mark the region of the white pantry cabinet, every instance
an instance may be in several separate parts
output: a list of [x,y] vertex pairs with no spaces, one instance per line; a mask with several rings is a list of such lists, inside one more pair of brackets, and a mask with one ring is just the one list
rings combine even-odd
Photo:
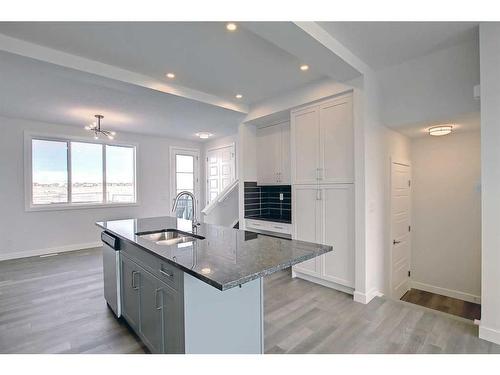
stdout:
[[257,183],[260,185],[290,185],[290,122],[285,122],[279,124],[257,129]]
[[307,184],[350,183],[354,183],[354,140],[352,94],[347,94],[300,108],[291,111],[291,174],[292,184]]
[[345,290],[341,287],[354,288],[354,184],[332,184],[328,185],[293,185],[292,194],[294,198],[292,210],[293,216],[293,239],[322,243],[333,246],[333,251],[322,256],[299,264],[293,267],[294,274],[300,277],[311,276],[310,280],[319,282],[324,281],[323,285]]

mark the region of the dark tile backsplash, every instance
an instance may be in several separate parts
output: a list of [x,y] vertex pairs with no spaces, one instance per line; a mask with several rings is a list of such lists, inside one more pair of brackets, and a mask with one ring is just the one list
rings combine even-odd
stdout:
[[[257,186],[257,182],[245,182],[244,185],[245,217],[248,218],[274,220],[286,222],[291,222],[291,185],[263,186]],[[280,200],[280,193],[283,193],[283,200]]]

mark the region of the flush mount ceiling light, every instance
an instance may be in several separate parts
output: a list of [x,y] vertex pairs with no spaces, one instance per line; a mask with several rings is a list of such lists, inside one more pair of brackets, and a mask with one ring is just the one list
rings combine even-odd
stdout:
[[429,134],[433,136],[441,136],[446,135],[451,133],[452,131],[453,126],[451,125],[441,125],[439,126],[435,126],[428,129]]
[[212,133],[204,132],[200,132],[195,134],[197,136],[201,139],[207,139],[212,136],[214,135]]
[[175,78],[175,74],[173,73],[167,73],[166,76],[167,78],[171,79]]
[[244,96],[241,94],[237,94],[234,96],[238,99],[240,99]]
[[300,69],[301,71],[305,71],[309,70],[309,66],[306,64],[304,64],[300,66]]
[[104,117],[103,115],[97,114],[95,116],[97,120],[90,125],[86,126],[85,125],[85,129],[93,132],[95,137],[93,138],[98,139],[100,134],[101,135],[108,137],[107,138],[112,140],[116,134],[114,131],[110,131],[104,130],[101,129],[101,121]]
[[231,22],[226,24],[226,29],[229,31],[235,31],[237,29],[237,25],[234,23]]

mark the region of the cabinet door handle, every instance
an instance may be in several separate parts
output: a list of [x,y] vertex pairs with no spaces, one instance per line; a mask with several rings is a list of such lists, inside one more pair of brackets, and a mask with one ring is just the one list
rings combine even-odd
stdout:
[[132,289],[137,290],[140,288],[138,287],[140,286],[136,285],[135,281],[135,277],[136,275],[140,275],[140,273],[136,271],[132,271]]
[[[154,293],[155,293],[155,307],[157,310],[161,310],[163,307],[163,295],[162,290],[161,288],[157,288]],[[161,299],[160,305],[158,305],[158,295],[160,295]]]
[[321,190],[319,189],[317,189],[316,200],[321,200],[322,198]]
[[395,245],[401,243],[401,241],[393,240],[393,245]]
[[159,273],[160,271],[160,274],[166,277],[172,278],[173,277],[173,273],[169,273],[160,268]]

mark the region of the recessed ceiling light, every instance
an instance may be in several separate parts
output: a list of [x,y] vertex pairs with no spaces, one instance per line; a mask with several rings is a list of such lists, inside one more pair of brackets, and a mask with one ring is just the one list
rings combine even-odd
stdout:
[[244,96],[241,94],[237,94],[234,96],[238,99],[240,99]]
[[212,133],[204,132],[200,132],[195,134],[197,136],[201,139],[207,139],[213,135]]
[[446,135],[451,133],[452,131],[453,126],[451,125],[441,125],[439,126],[435,126],[428,129],[429,134],[433,136],[441,136]]
[[237,29],[237,25],[234,23],[227,23],[226,25],[226,29],[229,31],[235,31]]
[[168,73],[166,74],[167,78],[173,79],[174,77],[175,79],[175,74],[173,73]]
[[307,71],[309,68],[310,67],[306,64],[304,64],[300,66],[300,70],[305,71]]

